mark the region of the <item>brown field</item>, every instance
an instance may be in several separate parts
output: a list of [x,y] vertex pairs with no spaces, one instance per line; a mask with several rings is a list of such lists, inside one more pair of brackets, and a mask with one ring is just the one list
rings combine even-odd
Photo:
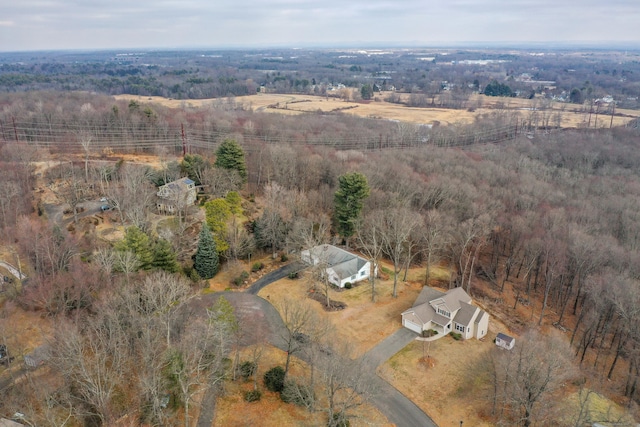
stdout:
[[[540,99],[533,99],[489,97],[475,94],[471,96],[467,104],[474,107],[469,109],[423,108],[413,108],[398,104],[389,103],[383,100],[387,95],[383,93],[377,95],[376,100],[364,102],[345,101],[340,98],[298,94],[261,94],[233,98],[234,102],[254,111],[273,112],[283,114],[323,113],[340,111],[345,114],[351,114],[361,117],[375,118],[419,124],[432,124],[437,121],[442,124],[463,123],[470,123],[477,117],[494,112],[498,109],[518,112],[522,119],[527,119],[532,113],[534,108],[541,108],[543,104]],[[559,114],[561,118],[561,127],[568,128],[586,126],[590,114],[581,111],[581,105],[549,102],[546,114],[552,116],[551,123],[555,123],[553,117]],[[146,97],[134,95],[116,95],[115,99],[134,100],[143,103],[155,103],[174,108],[189,108],[200,107],[227,102],[227,99],[176,100],[159,97]],[[618,109],[613,119],[613,126],[625,124],[634,118],[640,117],[640,111]],[[597,127],[609,127],[612,116],[598,115]],[[595,114],[592,114],[591,127],[595,125]],[[543,111],[538,111],[539,116],[543,115]]]
[[[0,317],[0,337],[2,337],[2,343],[7,345],[11,356],[15,357],[17,361],[21,361],[23,356],[28,354],[36,348],[46,343],[47,339],[51,337],[52,331],[52,326],[49,319],[42,317],[39,313],[23,310],[17,306],[14,302],[6,301],[2,304],[1,310],[2,314]],[[20,367],[21,363],[14,363],[10,369],[15,369]],[[2,364],[0,365],[0,373],[5,369]]]

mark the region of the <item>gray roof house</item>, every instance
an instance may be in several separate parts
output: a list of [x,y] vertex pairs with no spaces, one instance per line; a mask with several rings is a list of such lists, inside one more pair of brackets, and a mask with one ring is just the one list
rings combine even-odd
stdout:
[[170,182],[158,188],[157,195],[158,199],[156,204],[159,212],[172,214],[187,206],[193,205],[197,197],[197,190],[194,181],[186,177]]
[[448,334],[452,331],[461,334],[464,339],[484,337],[488,331],[489,315],[483,310],[473,305],[471,297],[460,287],[444,292],[425,286],[418,296],[412,307],[402,313],[402,322],[403,326],[420,334],[427,330],[435,330],[438,338]]
[[301,252],[301,257],[304,262],[311,265],[319,265],[324,268],[323,274],[327,274],[329,282],[341,288],[343,288],[347,282],[353,283],[370,278],[370,261],[355,254],[331,245],[326,244],[317,246]]

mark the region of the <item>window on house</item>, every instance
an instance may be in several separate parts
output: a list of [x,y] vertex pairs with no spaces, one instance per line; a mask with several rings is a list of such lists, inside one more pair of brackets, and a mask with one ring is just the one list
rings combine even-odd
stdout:
[[450,317],[450,313],[440,308],[437,309],[438,314],[440,314],[446,317]]
[[465,330],[465,327],[461,325],[457,324],[455,324],[455,327],[456,331],[463,332],[464,334]]
[[360,276],[364,276],[365,275],[365,271],[361,271],[360,274]]
[[352,281],[356,279],[356,275],[352,275],[354,276],[351,276],[351,279]]

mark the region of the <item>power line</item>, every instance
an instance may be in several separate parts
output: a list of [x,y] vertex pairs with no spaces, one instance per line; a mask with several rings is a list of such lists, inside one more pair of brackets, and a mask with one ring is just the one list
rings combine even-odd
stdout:
[[[465,130],[461,131],[450,128],[433,129],[427,132],[414,132],[410,135],[387,134],[369,135],[305,134],[295,136],[262,134],[225,130],[188,129],[183,124],[178,127],[147,127],[135,130],[130,127],[112,128],[88,124],[68,123],[21,123],[13,120],[12,129],[7,129],[0,120],[0,136],[6,141],[15,140],[42,147],[71,150],[80,148],[80,140],[84,134],[92,136],[91,147],[97,149],[122,149],[131,150],[163,147],[184,148],[212,149],[225,139],[240,136],[248,143],[324,146],[344,150],[367,150],[409,148],[424,146],[460,146],[495,142],[513,139],[518,132],[517,125],[510,124],[486,129]],[[15,135],[6,135],[10,130]]]

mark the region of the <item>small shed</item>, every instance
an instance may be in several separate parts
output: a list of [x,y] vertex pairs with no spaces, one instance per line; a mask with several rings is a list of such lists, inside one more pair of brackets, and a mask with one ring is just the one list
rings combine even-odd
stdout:
[[502,333],[498,333],[495,340],[495,344],[499,347],[509,350],[513,349],[515,345],[515,338],[514,338]]

